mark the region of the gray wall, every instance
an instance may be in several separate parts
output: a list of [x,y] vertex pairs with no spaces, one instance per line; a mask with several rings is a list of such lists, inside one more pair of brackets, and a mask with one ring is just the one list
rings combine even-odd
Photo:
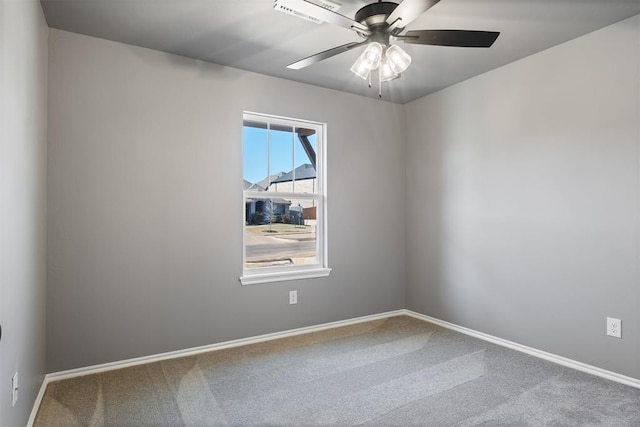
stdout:
[[[640,287],[639,266],[640,194],[640,25],[638,16],[438,92],[406,106],[407,136],[407,308],[480,331],[640,379]],[[606,316],[622,318],[623,340],[605,336]]]
[[[404,165],[402,107],[378,101],[62,31],[50,30],[49,75],[48,229],[47,368],[49,372],[142,356],[398,309],[404,307]],[[333,271],[329,278],[249,286],[240,286],[242,250],[241,135],[243,110],[328,122],[329,262]],[[298,289],[299,304],[288,306],[288,290]],[[377,209],[382,201],[388,209]]]
[[[3,328],[0,343],[0,426],[25,426],[45,371],[45,288],[46,160],[47,38],[48,30],[38,1],[4,0],[0,2],[0,324]],[[11,408],[11,378],[15,371],[19,372],[19,393],[17,405]]]

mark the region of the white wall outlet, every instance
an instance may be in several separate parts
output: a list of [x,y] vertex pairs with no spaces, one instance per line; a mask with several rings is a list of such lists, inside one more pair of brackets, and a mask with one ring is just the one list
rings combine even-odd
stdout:
[[289,304],[297,304],[298,300],[297,294],[297,290],[293,290],[289,292]]
[[12,402],[11,406],[13,407],[17,403],[18,397],[18,372],[16,372],[12,378]]
[[621,321],[620,319],[612,318],[607,317],[607,335],[619,338],[621,338]]

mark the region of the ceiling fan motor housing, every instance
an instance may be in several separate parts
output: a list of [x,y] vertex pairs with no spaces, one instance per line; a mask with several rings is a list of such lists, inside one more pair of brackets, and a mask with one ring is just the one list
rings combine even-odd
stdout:
[[362,36],[372,42],[377,42],[383,45],[389,45],[389,24],[385,21],[391,13],[395,10],[398,5],[397,3],[380,1],[380,2],[370,4],[363,7],[356,12],[355,16],[355,20],[366,26],[370,29],[371,33],[370,35],[360,34]]
[[398,5],[397,3],[389,2],[378,2],[376,3],[372,3],[363,7],[356,12],[355,17],[355,21],[359,22],[369,27],[374,27],[384,25],[388,25],[386,22],[387,17],[393,12]]

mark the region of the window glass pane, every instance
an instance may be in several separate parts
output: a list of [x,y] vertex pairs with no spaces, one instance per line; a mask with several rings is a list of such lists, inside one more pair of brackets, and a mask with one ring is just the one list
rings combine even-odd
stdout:
[[244,181],[243,186],[244,190],[261,191],[265,188],[268,183],[265,180],[268,174],[268,146],[266,126],[258,127],[252,122],[245,122],[243,129],[243,162],[244,166],[243,171],[243,175]]
[[302,128],[296,129],[295,148],[294,154],[295,156],[295,164],[294,181],[295,179],[294,191],[298,193],[317,193],[316,166],[317,147],[315,130]]
[[246,211],[251,213],[245,226],[245,247],[246,255],[245,268],[249,269],[253,268],[283,266],[310,265],[318,263],[316,238],[317,222],[316,212],[317,200],[313,199],[293,199],[289,200],[275,197],[266,199],[245,199]]
[[269,149],[271,181],[268,191],[292,192],[292,182],[291,178],[293,166],[293,128],[284,128],[280,127],[275,129],[271,128],[269,136]]

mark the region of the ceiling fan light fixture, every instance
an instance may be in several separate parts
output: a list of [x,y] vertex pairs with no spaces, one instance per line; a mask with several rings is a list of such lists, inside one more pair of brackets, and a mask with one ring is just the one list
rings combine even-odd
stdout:
[[411,56],[397,45],[391,45],[386,52],[385,57],[391,69],[397,74],[404,72],[409,66],[412,60]]

